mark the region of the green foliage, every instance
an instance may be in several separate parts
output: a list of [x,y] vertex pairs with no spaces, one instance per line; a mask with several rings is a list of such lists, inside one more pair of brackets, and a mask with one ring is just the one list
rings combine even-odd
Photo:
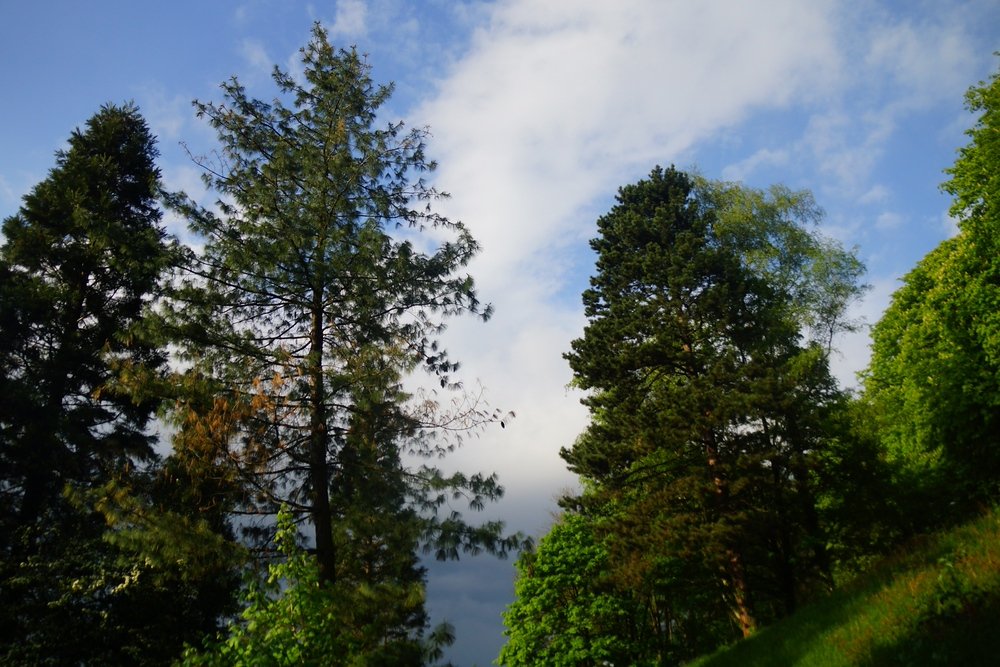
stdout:
[[[873,332],[873,356],[865,377],[865,396],[850,405],[838,436],[820,455],[827,461],[818,470],[825,489],[820,507],[831,528],[831,542],[842,566],[863,568],[875,553],[930,526],[954,522],[985,500],[994,500],[997,494],[1000,373],[998,313],[1000,276],[997,263],[1000,226],[1000,138],[1000,74],[970,89],[966,101],[971,111],[981,113],[943,188],[955,197],[951,212],[959,221],[960,233],[931,252],[909,273]],[[998,651],[994,621],[1000,601],[998,592],[996,515],[992,514],[923,548],[906,562],[907,574],[891,569],[813,609],[808,614],[772,628],[706,664],[866,664],[989,664]],[[861,521],[847,517],[868,515],[876,502],[881,516]]]
[[421,609],[423,604],[423,589],[419,584],[382,581],[370,586],[358,586],[324,582],[315,559],[297,545],[297,529],[290,512],[283,510],[278,514],[276,539],[277,559],[268,566],[266,576],[262,581],[251,579],[244,596],[245,606],[238,621],[231,625],[227,635],[199,650],[189,647],[180,663],[186,667],[264,666],[366,666],[419,665],[439,657],[443,646],[451,642],[451,633],[447,626],[435,629],[425,643],[417,633],[394,636],[384,634],[386,627],[393,627],[379,616],[405,614],[406,608]]
[[36,544],[45,547],[13,565],[5,587],[5,599],[13,603],[5,610],[26,625],[23,634],[4,647],[3,664],[169,664],[179,656],[184,644],[218,631],[218,616],[233,610],[233,593],[238,584],[239,550],[199,517],[171,510],[151,495],[155,488],[142,490],[111,482],[92,491],[67,490],[67,506],[76,512],[61,518],[37,537]]
[[5,500],[4,524],[34,520],[59,501],[65,482],[97,479],[137,457],[148,459],[152,452],[144,428],[154,406],[148,401],[137,401],[114,382],[128,367],[145,366],[154,369],[165,361],[158,347],[138,335],[144,307],[173,254],[164,242],[156,200],[159,190],[155,143],[136,108],[106,106],[89,120],[85,131],[74,131],[67,150],[58,153],[55,169],[26,196],[19,212],[2,222],[5,241],[0,254],[0,323],[3,343],[0,352],[0,391],[5,398],[0,409],[0,438]]
[[862,397],[846,397],[833,406],[828,415],[830,436],[815,454],[816,462],[813,471],[817,493],[817,508],[827,541],[827,549],[834,568],[834,578],[838,583],[846,578],[852,578],[909,536],[915,534],[922,517],[915,514],[916,503],[912,492],[906,492],[898,468],[889,460],[879,438],[878,431],[880,419],[874,406]]
[[597,536],[591,521],[579,514],[565,514],[540,542],[537,551],[523,553],[516,563],[518,573],[514,601],[504,614],[507,640],[496,663],[513,667],[521,665],[542,665],[563,666],[609,664],[655,664],[655,647],[649,647],[649,639],[633,635],[636,628],[642,628],[643,610],[637,598],[617,589],[608,578],[610,567],[608,551]]
[[[898,465],[901,489],[916,490],[917,511],[933,522],[952,520],[966,507],[996,497],[1000,475],[1000,333],[1000,265],[997,261],[1000,235],[1000,190],[995,165],[1000,164],[1000,148],[996,137],[1000,122],[1000,76],[971,89],[967,97],[969,109],[983,113],[969,133],[971,143],[961,150],[944,189],[956,197],[951,212],[959,218],[960,232],[929,253],[906,277],[873,332],[872,360],[865,376],[865,393],[881,418],[879,434],[890,457]],[[945,497],[956,506],[940,502]]]
[[[598,219],[597,270],[583,298],[588,324],[568,355],[576,386],[591,391],[583,401],[591,408],[592,423],[563,458],[588,482],[588,493],[566,504],[575,511],[614,518],[587,525],[609,556],[607,581],[616,598],[644,609],[607,633],[608,640],[644,637],[644,660],[683,660],[794,609],[801,597],[829,585],[832,569],[815,486],[821,451],[833,435],[833,410],[842,400],[826,364],[832,336],[854,325],[843,318],[846,306],[864,290],[858,283],[862,268],[855,256],[809,228],[821,216],[810,195],[776,187],[765,191],[689,177],[677,171],[657,168],[644,181],[621,188],[612,211]],[[517,638],[526,630],[515,624],[508,631]],[[530,623],[509,615],[509,623]]]
[[743,268],[763,276],[776,292],[784,296],[785,317],[797,323],[802,335],[819,344],[829,353],[833,339],[838,333],[857,330],[858,323],[845,319],[847,307],[861,296],[867,287],[860,283],[865,268],[853,252],[846,251],[836,242],[818,234],[811,228],[824,217],[809,191],[794,191],[782,185],[773,185],[766,190],[759,190],[736,183],[720,182],[699,178],[695,181],[700,195],[712,209],[716,218],[712,229],[722,242],[737,251]]

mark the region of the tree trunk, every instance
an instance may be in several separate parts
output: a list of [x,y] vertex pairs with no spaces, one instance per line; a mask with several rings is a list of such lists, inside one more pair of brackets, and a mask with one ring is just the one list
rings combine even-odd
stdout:
[[[742,555],[739,550],[730,544],[725,549],[725,558],[726,584],[731,596],[731,607],[730,611],[744,638],[749,637],[756,629],[756,621],[753,613]],[[708,430],[705,445],[707,463],[713,482],[718,508],[720,515],[725,516],[728,502],[728,486],[719,465],[719,456],[714,431]]]
[[332,516],[329,492],[327,413],[323,361],[324,341],[323,330],[324,318],[322,289],[314,291],[312,307],[312,327],[310,339],[309,372],[311,381],[310,404],[310,479],[312,490],[312,518],[315,528],[316,551],[321,579],[332,584],[336,579],[336,557],[332,529]]
[[751,636],[756,629],[756,622],[752,609],[742,556],[738,550],[731,548],[726,551],[728,581],[732,597],[732,607],[730,611],[744,638]]

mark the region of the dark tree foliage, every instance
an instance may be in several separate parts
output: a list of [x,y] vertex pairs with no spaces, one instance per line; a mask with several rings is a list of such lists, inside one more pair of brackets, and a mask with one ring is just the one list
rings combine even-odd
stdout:
[[3,409],[2,426],[5,505],[21,525],[34,523],[59,501],[65,483],[103,477],[135,459],[151,458],[150,437],[143,430],[152,411],[151,403],[135,403],[129,395],[116,390],[108,381],[131,365],[158,366],[164,361],[161,351],[133,334],[145,304],[168,260],[156,202],[159,177],[154,140],[135,108],[108,106],[88,121],[86,130],[73,132],[68,150],[59,152],[55,169],[25,199],[20,211],[3,222],[5,242],[2,250],[3,292]]
[[216,129],[222,149],[216,160],[198,158],[208,184],[221,195],[216,214],[181,196],[172,200],[205,242],[203,251],[191,255],[184,284],[178,292],[175,323],[187,341],[184,351],[192,368],[184,382],[205,388],[212,400],[179,401],[175,415],[181,427],[177,456],[214,462],[237,490],[234,512],[255,516],[273,515],[282,503],[315,532],[311,541],[323,585],[368,587],[377,598],[343,626],[343,633],[379,631],[382,640],[417,646],[427,622],[422,605],[405,602],[412,584],[424,585],[416,550],[421,546],[442,559],[485,549],[502,555],[519,540],[501,536],[502,524],[469,525],[445,503],[465,497],[474,510],[503,493],[493,476],[446,475],[412,461],[445,453],[455,441],[434,439],[436,433],[457,433],[495,418],[458,394],[458,402],[442,408],[435,392],[414,396],[402,384],[417,370],[427,371],[443,392],[457,388],[450,377],[458,368],[436,342],[447,318],[469,312],[487,318],[491,310],[478,302],[472,279],[461,270],[479,248],[463,225],[437,214],[432,203],[443,195],[426,184],[422,176],[436,166],[425,156],[426,129],[406,130],[400,121],[382,125],[378,116],[392,88],[373,84],[366,61],[355,50],[335,50],[318,24],[302,54],[302,79],[274,68],[277,97],[269,103],[251,97],[235,78],[223,85],[223,103],[196,103],[197,112]]
[[[147,558],[159,548],[138,549],[115,539],[119,532],[95,503],[116,494],[118,506],[151,497],[155,459],[147,426],[157,402],[155,394],[133,392],[138,379],[155,377],[166,360],[163,351],[148,335],[144,312],[174,254],[165,239],[156,202],[160,189],[155,142],[137,108],[103,106],[56,156],[56,167],[25,198],[20,211],[3,222],[4,243],[0,252],[0,502],[0,582],[2,641],[0,660],[22,664],[76,664],[165,663],[177,656],[183,643],[213,629],[228,591],[207,592],[200,587],[197,569],[179,573],[176,561],[150,565]],[[225,587],[221,569],[212,572],[213,586]],[[121,490],[134,488],[139,495],[131,500]]]
[[563,457],[590,484],[588,493],[566,505],[615,519],[598,523],[620,591],[643,592],[645,604],[659,611],[646,622],[656,660],[679,660],[740,634],[750,634],[758,623],[790,612],[808,591],[828,585],[831,569],[814,486],[817,452],[828,438],[828,412],[840,395],[826,365],[832,336],[850,324],[843,319],[845,306],[859,294],[860,265],[852,254],[805,227],[820,216],[809,195],[776,187],[766,192],[693,178],[675,170],[656,168],[645,181],[620,189],[614,209],[598,220],[597,271],[583,297],[588,324],[568,355],[577,386],[587,391],[593,422]]

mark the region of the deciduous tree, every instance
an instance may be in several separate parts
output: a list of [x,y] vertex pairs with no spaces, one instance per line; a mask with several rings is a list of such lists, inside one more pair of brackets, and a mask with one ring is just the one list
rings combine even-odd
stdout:
[[1000,470],[1000,318],[997,307],[1000,302],[1000,177],[996,174],[1000,159],[1000,74],[996,74],[967,93],[967,107],[980,115],[949,174],[944,189],[955,197],[950,213],[960,222],[958,235],[939,244],[904,278],[902,287],[893,295],[891,304],[873,330],[872,360],[865,376],[865,392],[880,418],[879,436],[903,480],[900,485],[922,497],[924,510],[915,510],[919,516],[940,518],[941,497],[952,498],[951,519],[956,518],[955,507],[974,505],[997,497]]

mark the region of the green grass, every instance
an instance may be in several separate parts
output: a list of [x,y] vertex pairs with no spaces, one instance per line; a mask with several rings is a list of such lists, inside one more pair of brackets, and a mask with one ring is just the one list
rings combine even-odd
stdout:
[[992,512],[976,521],[916,542],[909,549],[881,563],[834,594],[808,606],[783,621],[763,629],[750,638],[690,663],[698,667],[810,666],[817,667],[878,667],[892,665],[959,665],[963,666],[1000,665],[1000,513]]

